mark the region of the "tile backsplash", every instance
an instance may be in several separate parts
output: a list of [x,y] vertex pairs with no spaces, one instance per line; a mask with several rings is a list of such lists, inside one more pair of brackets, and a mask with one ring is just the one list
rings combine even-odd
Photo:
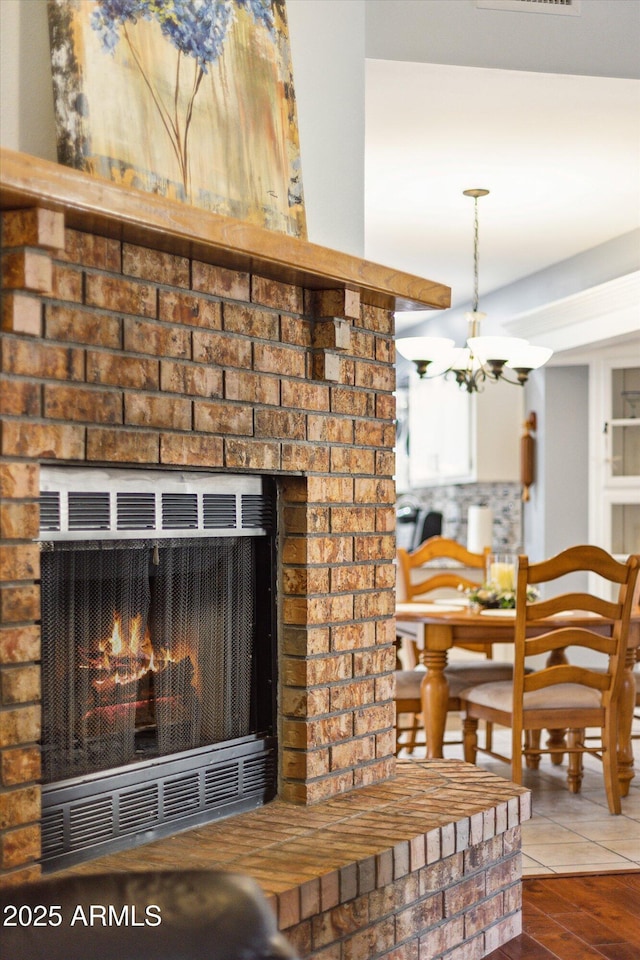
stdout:
[[[399,495],[398,508],[406,503],[442,513],[442,535],[467,545],[468,508],[473,505],[490,507],[493,512],[493,548],[516,553],[522,550],[522,528],[523,516],[520,483],[477,483],[445,485],[416,492],[411,495]],[[406,535],[400,526],[398,532],[398,544],[403,545],[403,539]]]

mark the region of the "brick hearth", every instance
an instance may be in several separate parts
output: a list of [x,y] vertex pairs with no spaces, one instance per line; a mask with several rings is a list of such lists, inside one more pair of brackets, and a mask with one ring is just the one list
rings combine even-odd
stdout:
[[[0,884],[20,884],[39,875],[39,741],[40,727],[38,494],[41,463],[261,473],[277,477],[279,497],[279,799],[261,812],[209,828],[219,853],[205,862],[239,864],[257,875],[276,898],[281,925],[313,957],[344,956],[320,951],[312,926],[337,923],[332,911],[367,900],[367,918],[349,920],[365,930],[415,904],[442,924],[448,914],[432,910],[432,891],[437,883],[441,905],[464,895],[445,890],[469,880],[486,921],[469,935],[471,920],[458,923],[463,943],[491,925],[491,949],[514,934],[519,919],[519,822],[528,815],[518,789],[494,780],[482,803],[483,780],[472,767],[446,767],[445,794],[441,769],[409,764],[398,774],[394,754],[394,370],[393,313],[401,301],[425,308],[448,306],[447,288],[266,231],[102,182],[56,165],[2,150],[3,205],[2,318],[0,633],[1,712]],[[361,811],[355,842],[327,853],[316,839],[309,844],[304,867],[280,889],[268,880],[279,875],[274,864],[293,855],[299,838],[320,823],[348,833],[353,810]],[[293,826],[283,841],[257,849],[253,860],[237,859],[231,837],[273,827],[284,820]],[[495,899],[487,883],[489,864],[509,863],[507,888]],[[408,951],[383,954],[391,958],[428,956]],[[383,892],[379,906],[370,906],[374,890]]]
[[521,822],[530,817],[530,794],[525,789],[506,782],[485,771],[457,761],[400,761],[393,779],[292,812],[290,804],[278,800],[257,811],[191,831],[145,846],[144,865],[135,850],[108,856],[64,873],[80,875],[145,869],[214,868],[238,870],[254,877],[270,897],[282,931],[305,958],[316,960],[467,960],[484,956],[521,932]]

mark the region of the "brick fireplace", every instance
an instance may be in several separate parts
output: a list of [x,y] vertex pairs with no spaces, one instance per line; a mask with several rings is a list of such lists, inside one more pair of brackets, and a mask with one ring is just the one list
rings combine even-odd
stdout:
[[[328,957],[326,929],[317,952],[303,921],[373,893],[393,886],[403,905],[424,902],[426,869],[437,862],[441,884],[454,888],[472,877],[491,935],[462,920],[447,941],[495,947],[517,931],[519,912],[519,822],[528,816],[526,791],[475,774],[468,812],[460,807],[464,765],[398,765],[394,755],[394,370],[393,311],[404,305],[438,308],[448,306],[447,288],[310,244],[99,181],[54,164],[2,150],[3,203],[2,320],[0,636],[1,710],[0,864],[3,884],[26,883],[40,873],[40,549],[38,544],[40,467],[52,465],[258,475],[270,478],[277,492],[278,799],[262,815],[294,821],[298,808],[302,832],[355,814],[381,816],[374,850],[363,837],[312,881],[307,861],[294,884],[267,883],[279,873],[263,859],[252,868],[272,895],[283,929],[291,928],[309,956]],[[410,820],[391,825],[389,803],[396,795],[411,806]],[[446,789],[420,825],[416,819],[436,784]],[[405,929],[406,951],[379,956],[426,957]],[[413,910],[424,922],[433,905]],[[487,886],[488,869],[494,869],[494,887]],[[458,805],[453,827],[449,807]]]

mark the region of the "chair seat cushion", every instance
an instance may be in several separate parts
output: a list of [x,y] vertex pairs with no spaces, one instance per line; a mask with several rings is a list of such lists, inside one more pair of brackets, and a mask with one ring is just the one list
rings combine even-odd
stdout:
[[445,672],[449,684],[450,696],[458,698],[463,691],[472,686],[501,681],[510,681],[513,676],[513,664],[507,662],[488,660],[479,660],[447,665]]
[[[525,693],[523,701],[524,710],[531,709],[598,709],[601,705],[601,695],[599,691],[576,684],[564,683]],[[511,712],[513,703],[512,683],[503,681],[478,685],[467,689],[462,695],[464,700],[478,705],[492,707],[505,712]]]
[[425,670],[403,670],[395,672],[396,686],[396,699],[418,699],[420,695],[421,682],[425,675]]
[[[512,664],[497,661],[483,660],[476,662],[450,664],[444,671],[449,684],[450,697],[457,698],[462,691],[477,684],[482,684],[492,681],[508,680],[512,678],[513,672]],[[425,674],[425,669],[396,671],[396,699],[416,699],[420,697],[420,687]]]

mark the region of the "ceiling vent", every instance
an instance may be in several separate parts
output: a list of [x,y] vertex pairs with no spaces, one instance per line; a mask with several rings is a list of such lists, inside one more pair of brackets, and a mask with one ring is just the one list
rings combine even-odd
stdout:
[[480,9],[489,9],[493,10],[536,13],[576,16],[580,15],[581,0],[475,0],[476,7]]

